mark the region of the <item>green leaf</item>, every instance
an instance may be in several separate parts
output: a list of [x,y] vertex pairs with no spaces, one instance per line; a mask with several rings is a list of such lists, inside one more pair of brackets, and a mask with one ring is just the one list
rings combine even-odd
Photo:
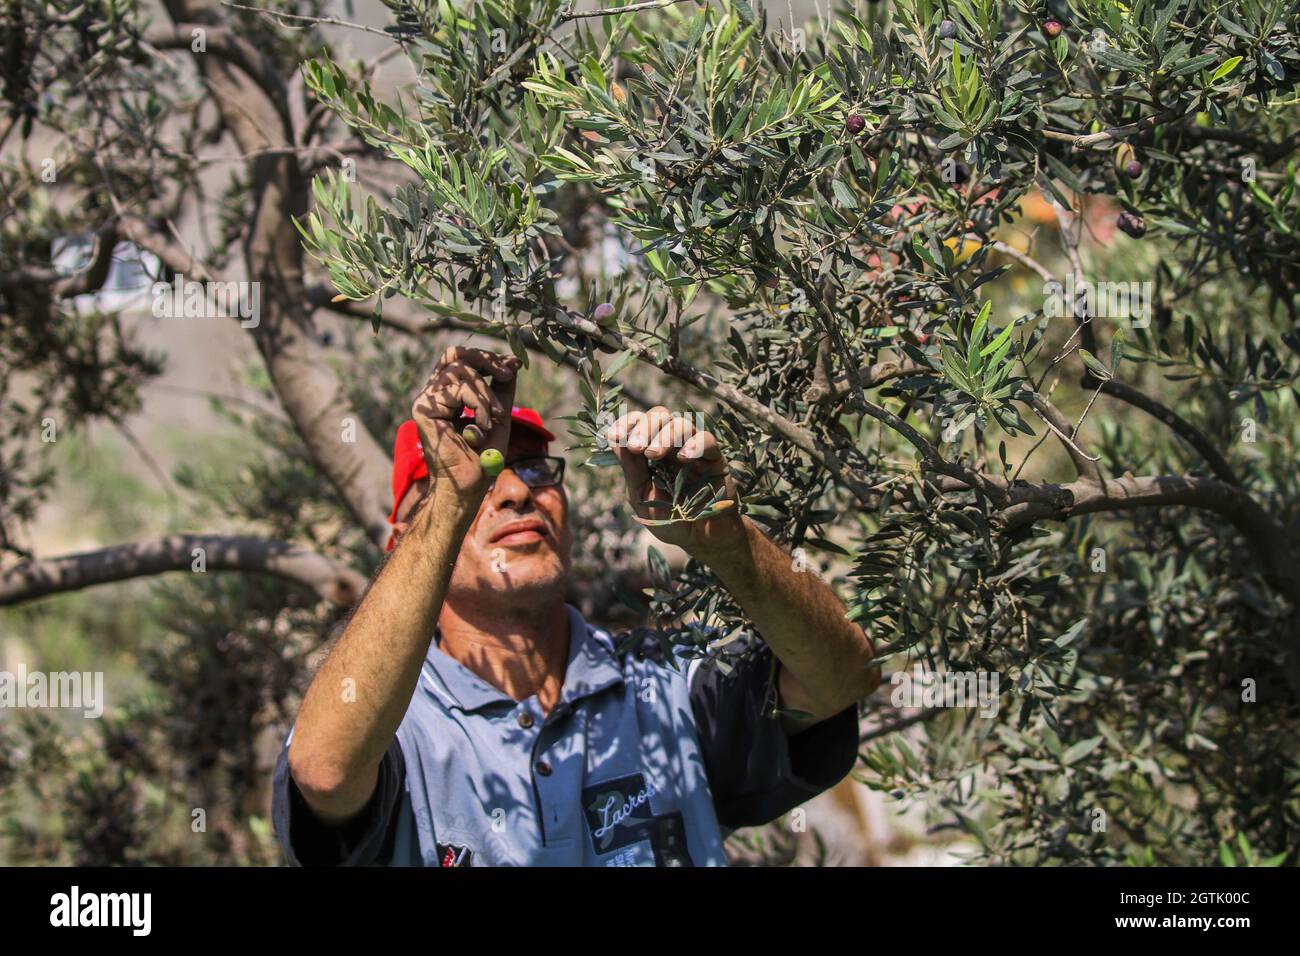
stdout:
[[937,262],[927,246],[923,234],[919,231],[914,233],[912,242],[913,248],[917,255],[929,265],[937,267]]
[[1254,855],[1253,851],[1243,832],[1238,832],[1237,837],[1237,843],[1242,853],[1243,862],[1247,865],[1251,865]]
[[1105,365],[1087,350],[1081,348],[1079,351],[1084,364],[1095,377],[1103,381],[1109,380],[1112,376],[1110,372]]
[[984,303],[973,324],[970,339],[970,350],[974,350],[978,349],[986,328],[991,309],[992,302],[989,300]]
[[1203,54],[1192,58],[1184,62],[1174,69],[1169,75],[1171,78],[1175,78],[1196,72],[1216,61],[1218,58],[1218,54]]
[[1060,636],[1054,642],[1057,647],[1064,648],[1074,641],[1082,632],[1088,620],[1086,617],[1080,619],[1070,626],[1068,630]]
[[1009,342],[1011,334],[1015,326],[1014,322],[1010,323],[986,346],[980,352],[981,356],[987,356],[994,352],[998,352],[1005,346],[1009,346]]
[[670,571],[666,560],[655,546],[648,546],[647,551],[647,565],[651,578],[657,582],[666,586],[672,581]]
[[1105,739],[1099,735],[1077,742],[1066,749],[1061,758],[1063,765],[1069,766],[1091,753]]
[[857,201],[852,192],[847,185],[837,179],[832,182],[832,190],[836,198],[844,206],[850,209],[857,209],[858,205]]
[[1215,82],[1231,73],[1243,60],[1243,56],[1238,55],[1227,60],[1220,67],[1215,70],[1210,79],[1211,84]]

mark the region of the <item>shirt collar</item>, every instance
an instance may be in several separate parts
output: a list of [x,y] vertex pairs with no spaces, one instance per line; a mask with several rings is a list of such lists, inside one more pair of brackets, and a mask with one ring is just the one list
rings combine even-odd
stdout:
[[615,657],[613,641],[608,633],[587,624],[579,611],[570,605],[566,605],[570,626],[570,653],[560,703],[571,704],[584,697],[591,696],[614,685],[623,683],[623,671]]
[[[569,627],[569,655],[559,704],[569,704],[623,682],[622,670],[615,657],[613,643],[608,633],[590,626],[576,608],[565,604]],[[439,648],[441,634],[436,630],[420,681],[426,690],[446,703],[467,712],[473,712],[494,704],[504,703],[514,706],[516,702]]]

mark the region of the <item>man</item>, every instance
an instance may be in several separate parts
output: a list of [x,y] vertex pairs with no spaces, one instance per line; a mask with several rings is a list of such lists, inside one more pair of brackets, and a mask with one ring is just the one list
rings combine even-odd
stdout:
[[[400,433],[395,458],[394,547],[313,681],[276,768],[273,818],[287,857],[294,864],[469,865],[725,865],[722,831],[770,821],[842,779],[854,764],[858,740],[856,702],[880,682],[870,643],[823,580],[803,571],[733,506],[708,519],[649,526],[652,533],[710,566],[753,621],[764,640],[739,640],[726,668],[696,660],[679,669],[639,650],[619,654],[619,644],[564,602],[572,541],[561,459],[546,456],[551,435],[535,412],[512,406],[519,360],[468,347],[445,352]],[[642,520],[658,513],[641,502],[672,496],[651,478],[650,462],[735,494],[715,436],[660,407],[622,417],[607,433],[622,466],[630,505]],[[489,447],[505,453],[506,469],[490,480],[459,429],[467,408]],[[779,716],[773,716],[769,692],[773,675]]]

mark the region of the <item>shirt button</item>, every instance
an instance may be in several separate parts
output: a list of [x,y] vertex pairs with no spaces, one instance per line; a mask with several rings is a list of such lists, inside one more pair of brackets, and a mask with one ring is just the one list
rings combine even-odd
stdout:
[[521,728],[528,729],[534,725],[534,719],[531,713],[525,712],[520,713],[517,717],[517,723]]
[[547,761],[543,760],[538,762],[536,766],[536,772],[542,776],[549,776],[552,772],[552,767]]

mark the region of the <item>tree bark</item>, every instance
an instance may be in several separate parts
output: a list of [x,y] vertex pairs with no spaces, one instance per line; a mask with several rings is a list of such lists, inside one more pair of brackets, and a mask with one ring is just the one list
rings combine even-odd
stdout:
[[359,598],[367,583],[363,575],[339,562],[292,543],[281,540],[206,534],[182,534],[63,556],[25,562],[0,573],[0,606],[13,605],[53,594],[73,591],[101,584],[174,571],[195,572],[196,549],[201,549],[205,570],[265,573],[307,586],[337,607],[351,607]]
[[[387,521],[391,462],[381,445],[367,432],[315,338],[304,280],[302,246],[292,220],[308,212],[309,183],[300,170],[297,157],[289,152],[257,155],[248,162],[254,204],[244,252],[248,281],[258,283],[260,310],[257,323],[250,327],[277,394],[314,460],[328,477],[353,516],[376,546],[382,547],[391,533]],[[246,52],[238,59],[193,53],[194,60],[226,124],[245,154],[295,146],[282,84],[266,86],[266,70]],[[195,4],[170,0],[165,4],[173,19],[205,25],[216,14]],[[228,49],[244,50],[233,42]]]

